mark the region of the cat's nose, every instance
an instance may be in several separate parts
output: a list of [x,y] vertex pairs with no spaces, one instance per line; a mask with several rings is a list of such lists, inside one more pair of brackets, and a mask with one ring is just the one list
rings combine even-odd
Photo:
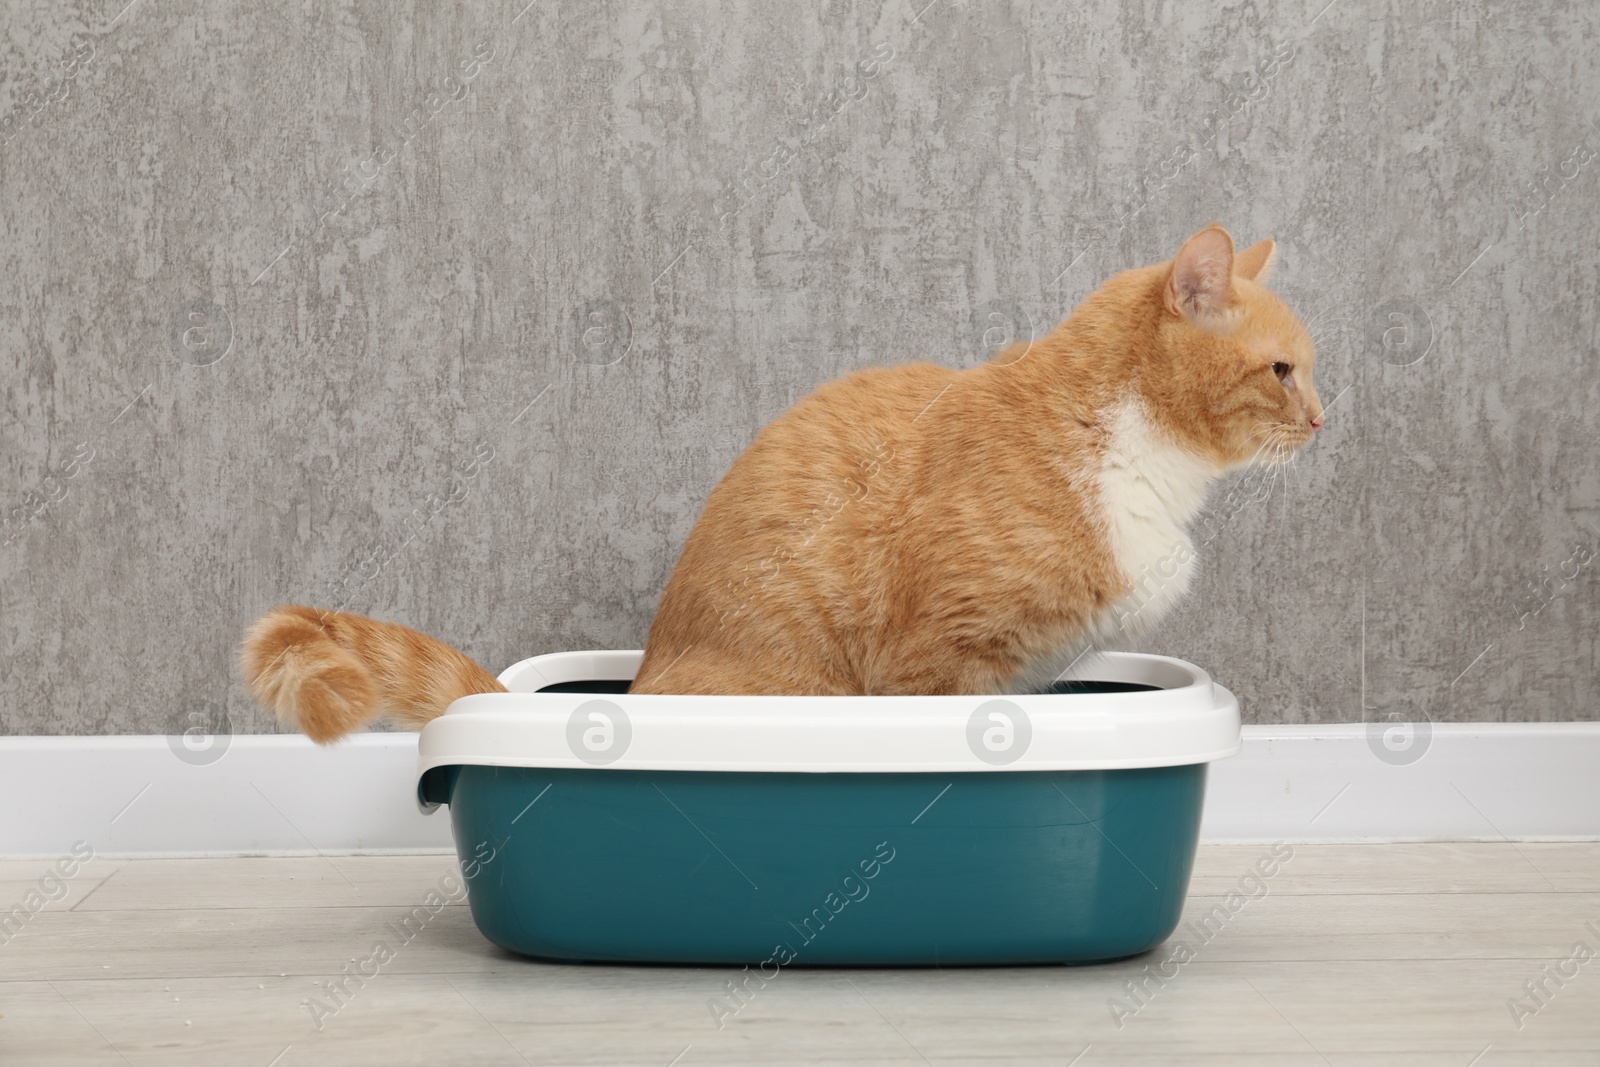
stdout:
[[1310,424],[1313,430],[1318,430],[1324,425],[1325,419],[1325,412],[1320,412],[1310,420]]

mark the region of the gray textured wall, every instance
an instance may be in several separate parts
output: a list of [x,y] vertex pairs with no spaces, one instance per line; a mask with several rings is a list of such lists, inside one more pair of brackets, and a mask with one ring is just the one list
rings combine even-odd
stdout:
[[332,1],[8,3],[0,43],[0,292],[0,504],[0,733],[162,732],[226,714],[237,732],[274,729],[246,698],[231,663],[240,628],[277,601],[334,602],[433,631],[494,668],[542,650],[636,646],[703,497],[758,428],[819,383],[852,369],[914,357],[967,365],[1007,332],[1045,331],[1111,271],[1168,257],[1182,238],[1211,219],[1282,244],[1277,286],[1314,326],[1330,426],[1283,479],[1218,495],[1199,594],[1142,646],[1196,660],[1238,691],[1252,721],[1596,718],[1600,581],[1600,369],[1595,358],[1600,8],[1572,1],[1479,8],[1470,3],[843,3],[502,3],[413,10]]

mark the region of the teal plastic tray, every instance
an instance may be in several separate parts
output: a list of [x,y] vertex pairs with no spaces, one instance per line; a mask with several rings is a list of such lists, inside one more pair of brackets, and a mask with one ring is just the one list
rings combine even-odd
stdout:
[[[491,701],[525,694],[470,698],[452,713],[488,715],[485,737],[505,736],[500,757],[464,755],[463,742],[426,743],[417,792],[425,808],[447,804],[473,916],[484,937],[507,950],[543,959],[749,965],[767,975],[784,966],[1086,963],[1140,954],[1168,938],[1179,920],[1197,844],[1207,770],[1205,760],[1107,769],[1012,769],[969,760],[978,769],[795,771],[689,770],[625,765],[511,766],[504,762],[527,759],[530,704],[507,713]],[[556,723],[577,721],[587,695],[611,693],[639,750],[652,723],[651,698],[624,697],[625,680],[564,678],[546,661],[538,682]],[[1109,699],[1143,698],[1148,709],[1160,688],[1114,679],[1080,681],[1049,697],[1012,698],[1030,709],[1036,748],[1049,730],[1043,708],[1084,709],[1072,727],[1078,730]],[[559,748],[541,762],[578,763]],[[1237,745],[1237,706],[1216,686],[1231,707],[1233,744]]]
[[474,921],[487,939],[513,952],[552,959],[796,965],[932,965],[1087,962],[1133,955],[1161,943],[1177,925],[1191,872],[1202,809],[1206,764],[1111,771],[935,774],[761,774],[452,767],[429,777],[426,796],[448,804]]

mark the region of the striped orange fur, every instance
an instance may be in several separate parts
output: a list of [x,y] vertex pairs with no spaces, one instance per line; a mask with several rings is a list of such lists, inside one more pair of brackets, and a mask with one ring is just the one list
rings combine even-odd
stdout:
[[409,628],[352,614],[290,605],[273,610],[249,628],[241,653],[241,667],[254,695],[282,721],[321,743],[331,742],[384,716],[399,724],[418,729],[460,696],[504,690],[494,676],[452,647]]
[[[1190,238],[1171,261],[1117,274],[1045,338],[1019,345],[970,370],[916,363],[858,373],[822,387],[763,430],[711,494],[665,590],[632,691],[646,693],[992,693],[1041,686],[1092,641],[1146,627],[1185,593],[1196,562],[1186,529],[1215,479],[1246,464],[1283,461],[1311,438],[1324,416],[1312,379],[1314,352],[1307,330],[1265,284],[1276,248],[1269,238],[1237,254],[1227,232],[1213,224]],[[332,740],[383,715],[418,727],[460,696],[502,687],[457,651],[403,626],[295,606],[270,613],[246,637],[245,675],[261,700],[317,741]]]

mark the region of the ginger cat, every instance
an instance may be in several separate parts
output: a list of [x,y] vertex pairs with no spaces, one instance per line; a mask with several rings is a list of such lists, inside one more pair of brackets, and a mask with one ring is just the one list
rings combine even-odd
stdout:
[[[1196,562],[1186,529],[1216,478],[1247,463],[1284,461],[1323,425],[1323,410],[1312,383],[1314,348],[1305,327],[1264,284],[1276,250],[1270,237],[1237,254],[1227,231],[1213,224],[1187,240],[1172,261],[1117,274],[1044,339],[1015,346],[972,370],[915,364],[856,373],[819,389],[764,429],[713,491],[665,589],[631,693],[982,694],[1041,689],[1094,640],[1148,627],[1185,593]],[[252,626],[242,650],[243,672],[258,700],[318,742],[332,741],[383,716],[418,728],[463,695],[504,690],[492,675],[452,648],[404,626],[292,605],[277,609]]]

